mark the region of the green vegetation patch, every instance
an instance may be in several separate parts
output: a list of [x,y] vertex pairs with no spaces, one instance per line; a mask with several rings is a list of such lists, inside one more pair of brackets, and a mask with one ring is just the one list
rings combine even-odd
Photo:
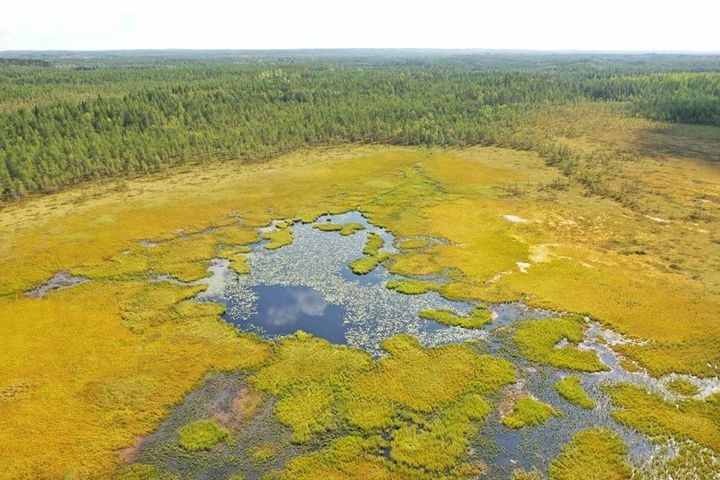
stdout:
[[324,223],[316,223],[314,226],[316,229],[327,232],[335,231],[339,232],[342,236],[348,236],[353,234],[365,228],[362,224],[358,223],[337,224],[330,222]]
[[576,376],[566,376],[555,384],[554,386],[557,392],[564,398],[570,402],[583,408],[590,409],[595,408],[595,403],[587,394],[580,383],[580,378]]
[[373,256],[377,256],[380,249],[384,247],[385,243],[384,239],[376,233],[372,232],[367,235],[368,237],[363,252],[366,255]]
[[[584,330],[583,320],[580,316],[566,316],[524,321],[520,322],[514,336],[522,354],[530,360],[543,364],[586,372],[594,372],[608,370],[607,366],[602,363],[594,351],[580,350],[574,344],[582,342]],[[556,346],[563,340],[567,340],[569,344],[562,347]]]
[[279,421],[293,429],[293,442],[306,442],[312,434],[330,430],[334,424],[334,417],[332,409],[333,399],[332,389],[318,383],[299,387],[278,402],[276,406],[276,414]]
[[407,280],[391,280],[386,283],[386,287],[406,295],[415,295],[422,294],[439,289],[441,285],[434,282],[430,282],[417,280]]
[[473,422],[484,419],[491,410],[490,406],[479,394],[469,394],[438,417],[427,424],[422,426],[412,424],[402,427],[395,432],[391,445],[390,457],[399,462],[429,470],[438,471],[445,470],[455,465],[466,452],[470,435],[477,432],[477,428]]
[[398,244],[400,249],[407,250],[412,250],[425,248],[429,245],[429,241],[427,239],[415,238],[402,239]]
[[617,421],[630,426],[652,437],[662,437],[671,435],[681,438],[692,440],[715,451],[720,453],[720,392],[712,395],[703,400],[687,400],[675,403],[667,401],[660,395],[628,383],[620,383],[604,387],[613,403],[618,409],[613,412],[613,416]]
[[467,316],[459,315],[451,311],[439,309],[431,310],[424,310],[419,313],[420,317],[426,319],[435,321],[450,326],[458,326],[470,329],[480,329],[492,321],[492,313],[485,305],[479,305]]
[[502,423],[506,426],[513,429],[518,429],[530,425],[539,425],[543,423],[553,416],[560,416],[562,413],[551,406],[529,396],[525,396],[517,400],[514,406],[513,413],[502,418]]
[[389,253],[381,253],[374,256],[369,256],[361,257],[352,261],[349,265],[349,267],[355,274],[359,275],[363,275],[367,274],[371,272],[381,263],[390,257]]
[[622,480],[631,478],[632,471],[627,462],[627,447],[619,436],[611,430],[604,428],[595,428],[581,431],[574,435],[571,441],[563,447],[558,457],[554,459],[549,468],[549,476],[551,480],[570,480],[585,479]]
[[293,240],[293,236],[291,227],[282,223],[276,224],[277,229],[263,233],[263,238],[269,240],[269,243],[265,244],[264,248],[268,250],[274,250],[292,244]]
[[694,383],[687,379],[683,378],[675,378],[665,384],[665,387],[671,392],[678,395],[687,396],[694,396],[698,394],[700,390]]
[[221,426],[213,420],[199,420],[183,426],[179,432],[179,442],[182,447],[189,451],[208,450],[212,448],[219,443],[228,441],[232,438],[228,429]]

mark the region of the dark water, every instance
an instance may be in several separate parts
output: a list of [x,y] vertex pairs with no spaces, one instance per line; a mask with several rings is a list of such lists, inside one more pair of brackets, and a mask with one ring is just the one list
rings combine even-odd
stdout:
[[309,287],[300,286],[262,285],[251,288],[257,296],[254,313],[244,320],[238,320],[231,316],[227,316],[226,320],[245,330],[253,330],[266,336],[275,338],[293,334],[299,330],[324,338],[335,344],[346,344],[347,340],[345,335],[346,327],[343,321],[344,311],[341,307],[328,303],[321,293]]

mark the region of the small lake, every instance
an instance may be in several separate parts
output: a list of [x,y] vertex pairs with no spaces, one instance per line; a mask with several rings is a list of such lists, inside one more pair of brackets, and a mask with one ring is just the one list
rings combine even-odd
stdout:
[[[254,331],[259,334],[266,337],[273,337],[291,335],[300,330],[318,337],[327,338],[331,343],[342,344],[347,343],[345,335],[346,329],[343,319],[344,311],[341,307],[328,303],[320,292],[308,287],[300,286],[265,285],[252,287],[257,299],[254,313],[247,318],[234,324],[241,329]],[[228,321],[235,322],[235,318],[229,317]],[[229,304],[229,308],[233,308],[233,304]]]

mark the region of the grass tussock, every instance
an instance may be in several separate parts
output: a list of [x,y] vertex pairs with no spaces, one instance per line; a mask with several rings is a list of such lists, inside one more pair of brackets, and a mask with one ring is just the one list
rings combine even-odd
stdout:
[[[594,372],[608,370],[607,366],[602,363],[594,351],[582,350],[573,345],[582,342],[585,328],[582,319],[577,316],[558,317],[524,321],[519,324],[513,337],[523,355],[530,360],[540,363],[557,367],[586,372]],[[561,347],[556,345],[564,339],[569,344]]]
[[187,425],[181,428],[179,432],[179,442],[182,447],[189,451],[208,450],[220,443],[228,441],[232,438],[228,429],[221,426],[213,420],[198,420]]
[[525,396],[517,400],[514,406],[512,413],[502,418],[502,423],[509,428],[517,429],[529,426],[539,425],[546,422],[550,418],[554,416],[560,416],[562,413],[551,406],[536,399],[529,396]]
[[479,329],[492,322],[492,313],[485,305],[478,305],[466,317],[447,310],[425,310],[420,312],[419,315],[422,318],[435,321],[442,324],[452,326],[458,326],[470,329]]
[[626,446],[618,434],[606,428],[596,428],[578,432],[568,444],[563,447],[559,455],[551,463],[549,469],[549,480],[601,479],[608,480],[629,480],[632,475],[632,470],[628,463]]
[[595,407],[595,403],[587,394],[580,383],[580,378],[576,376],[566,376],[555,384],[554,387],[559,394],[568,401],[576,405],[586,409],[592,409]]
[[658,394],[649,392],[641,387],[626,383],[621,383],[605,387],[616,409],[613,413],[613,417],[618,421],[632,427],[649,436],[656,437],[674,436],[681,439],[689,439],[716,452],[720,452],[720,394],[714,394],[703,400],[694,400],[690,399],[675,403],[671,403]]
[[437,283],[417,280],[409,280],[403,279],[401,280],[391,280],[386,283],[387,288],[406,295],[417,295],[426,293],[432,291],[438,290],[441,286]]

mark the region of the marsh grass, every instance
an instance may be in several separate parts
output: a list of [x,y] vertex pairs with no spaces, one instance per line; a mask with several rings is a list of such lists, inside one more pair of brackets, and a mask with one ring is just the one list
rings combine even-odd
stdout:
[[567,376],[558,381],[554,386],[555,390],[564,398],[568,401],[576,405],[586,409],[592,409],[595,407],[595,403],[587,394],[580,383],[580,378],[576,376]]
[[529,426],[539,425],[546,422],[550,417],[563,415],[562,413],[551,406],[536,399],[529,396],[525,396],[517,400],[514,406],[512,413],[502,418],[502,423],[509,428],[513,429],[517,429]]
[[549,480],[573,480],[582,479],[623,480],[630,479],[632,475],[632,470],[627,461],[627,448],[618,434],[611,430],[604,428],[597,428],[581,431],[574,435],[571,441],[563,447],[559,455],[551,463],[549,469]]
[[325,222],[323,223],[317,223],[313,226],[317,229],[322,231],[331,232],[335,231],[339,233],[344,236],[348,236],[366,228],[361,223],[355,223],[337,224],[329,222]]
[[221,426],[215,420],[198,420],[187,425],[180,429],[179,434],[179,442],[182,447],[189,451],[208,450],[220,443],[231,441],[232,438],[229,430]]
[[716,452],[720,452],[720,393],[716,393],[703,400],[694,400],[690,399],[674,403],[667,401],[660,394],[650,392],[640,387],[627,383],[620,383],[606,386],[605,390],[616,408],[612,414],[617,421],[632,427],[647,435],[656,438],[668,436],[674,436],[681,439],[689,439]]
[[698,387],[692,382],[686,379],[682,378],[675,378],[664,385],[670,391],[678,395],[687,396],[691,397],[697,395],[700,391]]
[[425,319],[432,320],[445,325],[454,326],[458,326],[470,329],[479,329],[492,322],[492,313],[485,305],[478,305],[466,316],[459,315],[449,310],[424,310],[419,313],[420,317]]
[[283,247],[292,244],[293,240],[292,228],[288,225],[283,223],[278,223],[275,230],[268,231],[263,234],[263,238],[264,238],[270,241],[264,245],[264,248],[268,250],[275,250]]
[[[522,354],[530,360],[547,365],[586,372],[595,372],[608,370],[607,366],[602,363],[594,351],[582,350],[573,345],[582,342],[585,328],[582,318],[578,316],[564,316],[534,320],[530,320],[519,323],[513,338],[518,345]],[[571,344],[561,347],[556,345],[563,340],[567,340]]]
[[426,293],[432,291],[438,290],[441,286],[440,284],[434,282],[400,279],[402,280],[391,280],[386,283],[387,288],[406,295],[417,295]]

